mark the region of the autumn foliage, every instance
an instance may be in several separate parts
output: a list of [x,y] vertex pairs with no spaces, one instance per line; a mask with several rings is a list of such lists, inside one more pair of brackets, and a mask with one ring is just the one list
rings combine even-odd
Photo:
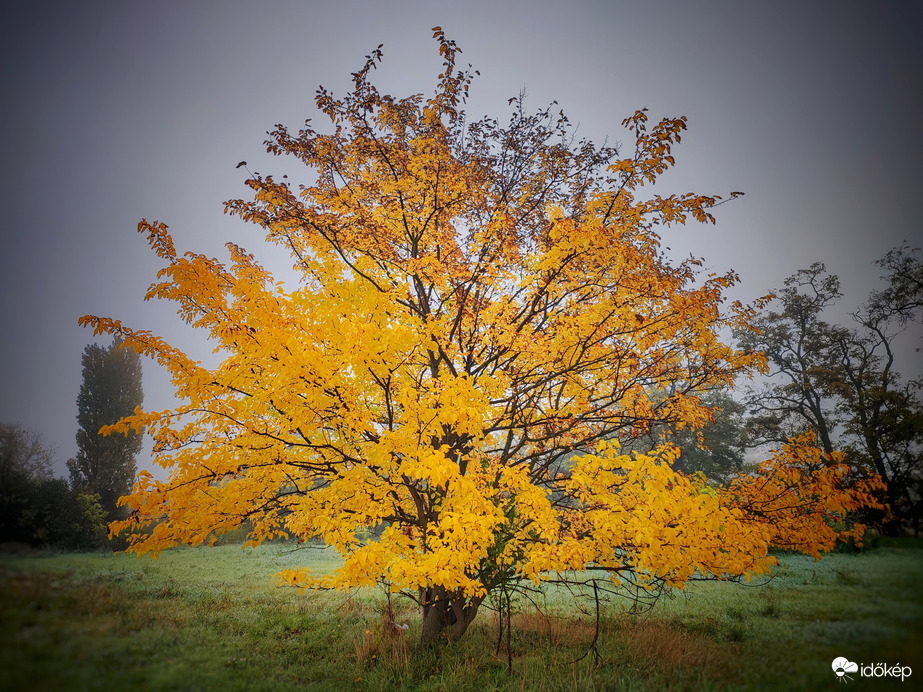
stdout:
[[529,115],[515,98],[509,123],[467,119],[461,108],[474,72],[455,68],[459,49],[436,30],[443,67],[434,96],[397,99],[379,93],[369,79],[381,53],[376,50],[354,76],[354,90],[341,99],[320,88],[316,104],[332,125],[325,134],[307,124],[296,134],[278,125],[267,143],[270,152],[296,158],[311,172],[304,186],[255,174],[247,182],[255,197],[228,203],[227,211],[264,228],[269,241],[289,248],[302,281],[294,287],[277,283],[252,255],[229,243],[230,262],[176,252],[165,224],[144,222],[138,226],[165,265],[146,297],[176,301],[181,318],[208,334],[224,361],[209,370],[157,337],[104,318],[84,317],[97,333],[109,332],[168,367],[182,405],[173,411],[139,412],[116,427],[146,427],[154,438],[157,462],[171,471],[166,483],[142,473],[126,502],[132,516],[113,530],[146,524],[131,549],[150,554],[177,544],[205,542],[250,520],[253,544],[274,537],[320,538],[344,554],[345,566],[329,578],[292,570],[279,576],[282,582],[305,587],[349,587],[384,583],[419,600],[425,639],[461,637],[488,593],[523,578],[539,583],[559,571],[591,569],[638,585],[681,585],[697,575],[727,578],[764,573],[772,562],[766,551],[773,543],[815,554],[833,547],[836,521],[873,498],[874,480],[845,487],[843,466],[800,438],[758,469],[720,490],[670,468],[679,450],[665,445],[648,454],[620,455],[619,439],[657,433],[660,425],[695,429],[714,415],[695,394],[727,384],[764,363],[761,354],[737,351],[719,336],[727,328],[744,328],[752,311],[722,298],[735,275],[702,275],[698,261],[670,262],[655,231],[691,220],[710,222],[719,197],[690,194],[641,198],[640,191],[674,163],[671,151],[685,127],[685,119],[665,119],[651,127],[643,110],[624,121],[634,143],[627,154],[574,139],[565,117],[548,110]]

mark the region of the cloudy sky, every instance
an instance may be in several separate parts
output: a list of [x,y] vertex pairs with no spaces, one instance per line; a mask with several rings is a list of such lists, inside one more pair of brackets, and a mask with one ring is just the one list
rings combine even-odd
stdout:
[[[798,268],[820,259],[844,280],[844,310],[860,303],[879,278],[872,261],[903,241],[921,246],[923,138],[920,134],[923,57],[923,6],[917,1],[873,3],[842,0],[807,2],[517,0],[356,2],[358,1],[162,1],[155,3],[18,3],[28,9],[6,11],[2,25],[0,125],[0,297],[0,419],[38,430],[57,451],[59,473],[74,452],[81,350],[94,338],[76,322],[85,313],[116,317],[135,327],[154,330],[199,355],[208,352],[196,335],[182,329],[170,305],[144,304],[142,297],[159,266],[135,227],[142,217],[168,223],[178,248],[220,256],[228,239],[243,245],[281,273],[289,261],[265,245],[258,230],[222,214],[224,200],[247,195],[241,159],[263,174],[298,169],[265,153],[262,143],[275,122],[297,127],[314,111],[313,94],[319,83],[342,94],[366,53],[384,43],[384,63],[375,76],[380,90],[399,96],[432,91],[440,64],[430,28],[440,25],[481,73],[472,88],[469,113],[504,116],[507,99],[525,89],[533,109],[556,99],[585,137],[618,143],[626,135],[619,122],[639,107],[648,107],[652,117],[688,115],[690,128],[676,154],[678,167],[663,179],[665,190],[724,194],[741,189],[747,195],[720,209],[717,227],[683,227],[665,239],[677,253],[701,255],[714,270],[735,269],[743,279],[734,296],[746,300],[762,295]],[[145,361],[146,408],[165,408],[171,401],[163,370]]]

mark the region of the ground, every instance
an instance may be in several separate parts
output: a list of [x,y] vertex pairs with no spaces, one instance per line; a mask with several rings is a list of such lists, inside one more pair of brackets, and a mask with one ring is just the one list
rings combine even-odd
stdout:
[[[308,565],[318,574],[336,568],[339,559],[329,551],[280,543],[244,550],[236,546],[171,550],[155,561],[122,554],[0,553],[0,689],[19,690],[287,690],[397,689],[454,690],[841,689],[830,662],[841,655],[854,662],[910,666],[916,679],[923,672],[923,541],[882,539],[877,546],[860,553],[834,553],[817,562],[807,557],[783,554],[771,582],[758,584],[700,583],[661,601],[650,613],[632,615],[627,602],[616,601],[604,608],[597,659],[587,651],[594,634],[594,612],[582,610],[560,591],[550,591],[537,609],[529,603],[514,604],[511,674],[505,647],[497,653],[497,614],[484,610],[461,643],[437,652],[417,650],[418,616],[404,602],[392,601],[393,620],[409,629],[382,628],[387,605],[380,590],[303,594],[273,585],[272,574],[283,568]],[[900,680],[865,679],[853,673],[854,690],[902,688]]]

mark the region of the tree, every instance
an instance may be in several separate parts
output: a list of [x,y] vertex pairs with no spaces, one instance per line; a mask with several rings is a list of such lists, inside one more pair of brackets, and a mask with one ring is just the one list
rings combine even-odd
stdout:
[[[879,379],[886,386],[875,391],[870,402],[872,411],[863,417],[870,424],[862,425],[863,416],[857,416],[869,458],[877,459],[876,450],[883,455],[880,463],[876,463],[876,469],[890,468],[892,479],[888,490],[900,489],[889,493],[891,506],[897,508],[898,517],[912,522],[915,535],[919,535],[923,508],[923,382],[918,379],[903,384],[893,371],[894,351],[890,346],[897,333],[894,324],[904,328],[914,321],[919,326],[923,309],[923,262],[920,257],[920,249],[901,244],[875,263],[889,272],[882,277],[887,283],[885,290],[872,292],[862,312],[856,318],[878,338],[878,350],[882,352],[883,372]],[[869,432],[881,431],[883,442],[875,443]],[[868,402],[857,402],[860,408]],[[885,425],[875,426],[881,420]]]
[[918,534],[921,509],[921,481],[923,477],[923,404],[920,381],[903,382],[893,368],[892,336],[879,324],[862,334],[852,334],[852,338],[843,335],[838,342],[842,383],[839,391],[838,408],[844,420],[844,433],[841,445],[851,465],[858,469],[869,469],[880,475],[887,487],[887,500],[894,518],[886,527],[889,533],[896,533],[903,524],[911,524]]
[[31,479],[50,478],[53,474],[54,455],[53,451],[46,447],[40,433],[27,430],[17,425],[5,423],[0,423],[0,473],[4,474],[16,472]]
[[[690,194],[638,199],[641,189],[669,167],[686,119],[665,119],[650,128],[644,110],[623,121],[635,140],[630,155],[574,138],[564,115],[548,109],[530,115],[519,97],[506,126],[492,119],[468,120],[461,108],[474,72],[456,69],[457,47],[436,30],[443,67],[434,96],[381,96],[368,77],[382,55],[377,49],[354,76],[354,91],[339,99],[321,87],[315,102],[333,126],[325,135],[307,124],[295,135],[279,124],[267,143],[270,153],[293,156],[314,173],[305,186],[252,174],[253,201],[229,201],[226,210],[262,227],[271,241],[288,247],[302,279],[296,287],[279,285],[251,254],[229,243],[230,265],[193,253],[178,256],[165,224],[143,221],[138,225],[165,265],[147,297],[174,300],[183,319],[208,333],[225,360],[210,370],[150,333],[133,330],[112,319],[87,316],[81,320],[168,367],[183,404],[171,412],[137,412],[108,431],[148,428],[170,477],[165,483],[142,473],[126,503],[132,514],[113,528],[151,526],[132,539],[135,552],[154,553],[181,542],[200,543],[250,520],[252,545],[276,536],[319,537],[343,553],[346,563],[334,576],[316,579],[297,569],[279,575],[283,584],[339,589],[381,583],[418,601],[424,642],[461,638],[488,594],[514,589],[523,578],[540,583],[556,571],[591,569],[607,578],[653,586],[681,585],[696,574],[725,578],[767,571],[769,541],[813,551],[831,548],[836,535],[825,519],[869,500],[869,485],[845,490],[842,464],[798,439],[770,464],[761,485],[740,480],[721,493],[670,469],[677,451],[667,444],[646,455],[620,455],[617,441],[648,433],[654,426],[698,427],[711,413],[693,393],[726,384],[763,363],[761,355],[733,349],[718,337],[723,328],[745,325],[749,310],[737,304],[724,309],[722,292],[737,280],[733,274],[700,276],[697,259],[673,264],[661,250],[657,227],[708,220],[720,198]],[[765,488],[792,501],[775,507]]]
[[736,333],[740,346],[746,350],[764,353],[770,366],[763,389],[750,394],[747,402],[751,408],[750,433],[753,443],[781,444],[791,437],[809,430],[816,434],[825,452],[830,453],[834,450],[834,432],[838,423],[831,397],[831,385],[837,378],[831,352],[834,340],[840,337],[836,329],[823,320],[824,310],[835,303],[841,296],[838,277],[828,274],[823,263],[815,262],[810,268],[800,270],[785,280],[784,288],[775,290],[774,295],[782,311],[764,310],[755,316],[750,325]]
[[142,443],[142,430],[128,430],[112,433],[101,434],[100,430],[134,413],[143,402],[142,373],[138,353],[124,346],[117,338],[108,348],[91,343],[85,348],[82,356],[83,378],[77,400],[78,413],[77,456],[67,462],[71,484],[77,492],[97,495],[110,522],[122,515],[117,505],[118,498],[130,492],[136,471],[135,455],[140,451]]
[[36,483],[52,478],[53,453],[43,444],[40,434],[26,430],[16,425],[4,423],[0,425],[0,541],[24,541],[29,532],[23,525],[22,516],[27,509],[33,496],[32,488]]
[[923,297],[918,279],[923,273],[915,252],[901,246],[876,263],[889,270],[886,289],[873,292],[862,308],[852,314],[854,328],[824,322],[823,312],[840,299],[837,276],[828,274],[820,262],[787,278],[785,288],[777,293],[782,312],[767,311],[752,320],[756,329],[740,336],[742,347],[763,350],[774,367],[770,374],[778,377],[750,396],[749,403],[756,415],[749,422],[755,440],[779,443],[794,432],[812,430],[819,436],[825,450],[842,449],[855,473],[871,472],[880,476],[887,486],[887,498],[896,522],[890,528],[896,530],[902,521],[918,527],[920,510],[920,481],[923,468],[923,402],[920,397],[921,382],[904,380],[895,368],[894,338],[917,316]]
[[744,455],[748,446],[745,413],[746,407],[735,399],[727,389],[712,389],[696,394],[700,404],[706,407],[707,417],[697,428],[685,427],[680,431],[669,425],[658,426],[642,438],[619,440],[623,453],[636,452],[647,454],[664,444],[674,445],[682,452],[673,463],[672,468],[687,475],[702,473],[712,484],[726,484],[744,469],[745,463]]
[[920,250],[903,244],[889,252],[875,263],[889,272],[883,277],[887,282],[886,288],[872,293],[867,304],[868,314],[897,320],[901,325],[920,320],[920,311],[923,306],[923,262],[920,258]]
[[880,291],[873,291],[863,307],[852,315],[860,330],[841,333],[836,345],[843,383],[838,392],[840,399],[839,407],[845,418],[846,433],[852,438],[844,448],[855,465],[874,469],[887,484],[888,501],[895,519],[890,528],[895,531],[903,524],[912,524],[916,535],[919,531],[923,482],[923,382],[916,380],[904,381],[895,368],[894,339],[914,320],[918,321],[923,301],[923,264],[918,256],[919,250],[901,245],[875,263],[888,270],[886,287]]

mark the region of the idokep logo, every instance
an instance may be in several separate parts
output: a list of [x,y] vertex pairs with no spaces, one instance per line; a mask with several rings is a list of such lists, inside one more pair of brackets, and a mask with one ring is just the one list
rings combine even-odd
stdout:
[[898,663],[892,666],[886,663],[860,664],[850,661],[844,657],[838,657],[832,661],[832,668],[839,682],[845,682],[855,679],[847,673],[859,673],[861,677],[878,678],[886,677],[899,678],[902,682],[913,673],[909,666],[902,666]]
[[839,682],[845,682],[854,679],[846,673],[856,673],[858,670],[858,665],[843,657],[838,657],[832,661],[832,667],[837,677]]

